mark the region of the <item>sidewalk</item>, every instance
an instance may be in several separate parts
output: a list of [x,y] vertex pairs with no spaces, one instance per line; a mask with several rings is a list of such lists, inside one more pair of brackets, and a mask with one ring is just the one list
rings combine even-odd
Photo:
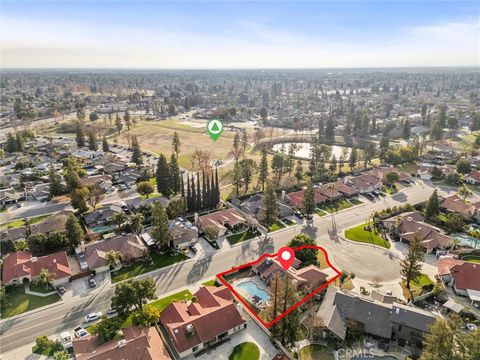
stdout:
[[32,353],[32,348],[34,344],[29,344],[22,346],[1,354],[0,355],[0,360],[40,360],[49,359],[45,356]]

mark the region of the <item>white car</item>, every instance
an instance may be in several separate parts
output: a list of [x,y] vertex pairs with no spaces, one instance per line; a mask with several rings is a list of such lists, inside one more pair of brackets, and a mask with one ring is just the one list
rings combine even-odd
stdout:
[[470,331],[475,331],[477,330],[477,326],[474,324],[469,323],[469,324],[466,325],[466,328]]
[[86,316],[85,317],[85,322],[87,323],[95,321],[101,318],[102,314],[101,312],[93,312],[95,313],[91,313]]

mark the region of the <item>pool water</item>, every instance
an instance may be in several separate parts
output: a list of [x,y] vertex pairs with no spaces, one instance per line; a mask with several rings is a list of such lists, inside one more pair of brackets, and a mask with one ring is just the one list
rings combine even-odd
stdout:
[[469,235],[463,234],[454,234],[453,237],[459,240],[459,245],[464,246],[468,246],[474,248],[474,249],[479,248],[480,248],[480,241],[477,239]]
[[259,288],[258,287],[254,282],[250,281],[246,281],[236,285],[240,288],[244,290],[250,295],[252,296],[252,297],[256,295],[257,296],[264,302],[269,300],[269,296],[268,292]]

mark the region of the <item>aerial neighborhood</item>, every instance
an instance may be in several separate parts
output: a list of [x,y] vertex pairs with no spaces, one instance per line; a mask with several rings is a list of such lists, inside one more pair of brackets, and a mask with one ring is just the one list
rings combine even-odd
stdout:
[[[0,141],[1,351],[6,359],[23,358],[23,354],[56,359],[162,359],[369,359],[480,359],[480,78],[478,72],[447,70],[440,72],[361,72],[286,71],[166,72],[70,72],[64,71],[27,75],[12,70],[1,75]],[[208,138],[207,127],[210,120],[220,120],[224,130],[219,139]],[[277,251],[288,246],[295,253],[287,267]]]

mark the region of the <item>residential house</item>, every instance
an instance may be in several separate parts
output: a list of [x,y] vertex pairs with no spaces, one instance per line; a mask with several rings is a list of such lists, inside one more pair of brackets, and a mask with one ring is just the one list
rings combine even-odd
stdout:
[[183,358],[191,354],[195,354],[221,341],[226,340],[233,334],[240,331],[246,327],[247,323],[242,317],[243,311],[241,305],[235,303],[231,292],[227,287],[202,286],[194,295],[196,302],[173,302],[161,313],[160,320],[169,342],[175,350],[176,354],[179,358]]
[[3,206],[16,203],[21,200],[25,198],[23,193],[15,192],[15,190],[11,188],[10,189],[2,190],[0,193],[0,204]]
[[1,231],[0,236],[0,241],[9,240],[13,241],[24,240],[27,238],[27,230],[25,226],[20,227],[8,229]]
[[35,257],[28,251],[20,251],[6,255],[3,261],[2,281],[7,285],[14,284],[20,284],[26,280],[33,281],[37,279],[42,269],[46,269],[56,277],[52,284],[55,286],[68,282],[69,278],[72,274],[72,271],[68,262],[67,253],[63,251],[40,257]]
[[432,313],[396,302],[389,297],[384,298],[377,296],[369,297],[348,291],[339,289],[334,286],[329,286],[324,299],[315,317],[315,326],[323,328],[325,335],[331,334],[343,341],[347,336],[349,328],[352,324],[359,324],[365,333],[382,339],[397,339],[401,345],[408,341],[420,346],[426,334],[430,333],[430,326],[437,320]]
[[163,205],[162,206],[166,208],[169,204],[170,200],[163,196],[155,196],[147,198],[138,197],[131,199],[125,201],[126,206],[133,212],[137,212],[140,208],[150,206],[154,203],[159,202]]
[[480,304],[480,264],[449,258],[441,258],[438,263],[438,274],[442,281],[453,288],[456,294],[462,296],[466,296],[472,301],[472,305],[476,304]]
[[74,212],[65,210],[60,212],[59,212],[48,217],[44,220],[40,222],[33,224],[29,225],[29,231],[30,235],[43,234],[48,234],[58,232],[64,232],[66,223],[68,218]]
[[99,226],[103,226],[109,223],[115,214],[123,214],[123,210],[119,205],[107,205],[99,209],[89,212],[83,214],[82,217],[85,223],[89,228],[93,228]]
[[88,244],[83,246],[87,265],[90,270],[94,270],[100,272],[109,270],[109,265],[106,263],[107,253],[112,250],[119,252],[123,258],[122,262],[133,262],[137,260],[145,258],[148,253],[148,249],[139,238],[139,237],[134,234],[128,234],[124,235],[118,235],[103,241]]
[[233,208],[227,209],[204,215],[200,216],[197,222],[200,232],[204,232],[206,227],[212,225],[218,228],[219,232],[219,236],[223,236],[230,229],[237,229],[242,228],[247,226],[247,220],[240,213],[240,212]]
[[336,182],[329,185],[333,185],[335,189],[343,195],[343,197],[349,198],[355,196],[359,194],[358,190],[343,183],[341,179]]
[[370,174],[365,173],[361,175],[352,177],[345,177],[343,181],[345,185],[349,186],[355,189],[360,193],[366,193],[381,189],[383,186],[383,182],[376,177]]
[[123,335],[122,339],[115,339],[104,343],[96,336],[91,335],[73,340],[73,351],[77,360],[109,360],[113,359],[132,360],[172,360],[158,332],[155,327],[141,328],[130,326],[122,330]]
[[336,188],[334,183],[330,184],[322,185],[315,187],[315,192],[318,193],[323,196],[329,201],[335,201],[343,197],[343,194],[339,191]]
[[109,175],[94,175],[92,176],[87,176],[80,179],[81,185],[84,187],[88,187],[97,185],[98,186],[105,183],[110,184],[111,187],[112,181],[111,183],[112,177]]
[[443,198],[440,204],[440,207],[450,213],[456,213],[460,215],[464,218],[469,219],[475,215],[476,209],[472,204],[467,203],[456,194],[454,194]]
[[198,228],[194,226],[189,221],[182,222],[175,220],[170,220],[169,223],[170,233],[172,237],[172,244],[174,248],[178,249],[191,246],[198,242]]
[[388,182],[386,178],[387,174],[391,173],[395,173],[399,175],[399,181],[404,181],[409,180],[413,177],[411,175],[392,166],[390,167],[381,167],[375,168],[367,172],[367,174],[371,174],[372,175],[384,183],[384,184]]
[[472,171],[472,172],[464,177],[464,181],[469,184],[476,185],[478,185],[480,182],[480,171]]
[[[305,190],[301,190],[299,191],[294,192],[287,194],[286,194],[285,198],[287,202],[288,203],[295,207],[299,209],[303,209],[304,205],[304,200]],[[326,201],[327,201],[327,197],[326,197],[319,192],[315,190],[315,202],[316,204],[320,204]]]
[[291,267],[285,271],[279,261],[275,258],[269,258],[267,257],[252,265],[252,273],[259,276],[265,283],[270,284],[276,275],[282,277],[280,278],[288,277],[291,281],[295,288],[300,290],[306,287],[309,289],[315,289],[328,281],[337,275],[331,268],[321,270],[321,269],[314,265],[310,265],[302,268],[300,268],[301,262],[296,257],[294,260]]
[[[232,203],[246,213],[251,215],[255,218],[259,219],[261,216],[265,196],[262,194],[255,194],[245,201],[241,202],[237,199],[233,199]],[[287,217],[293,215],[293,209],[285,204],[277,200],[277,208],[279,216],[282,219]]]
[[402,242],[411,242],[415,236],[419,238],[422,245],[427,253],[430,253],[437,249],[444,249],[450,247],[452,244],[452,238],[442,233],[440,229],[434,227],[424,222],[424,218],[421,213],[413,211],[404,213],[385,220],[383,220],[383,225],[393,234],[397,235]]

